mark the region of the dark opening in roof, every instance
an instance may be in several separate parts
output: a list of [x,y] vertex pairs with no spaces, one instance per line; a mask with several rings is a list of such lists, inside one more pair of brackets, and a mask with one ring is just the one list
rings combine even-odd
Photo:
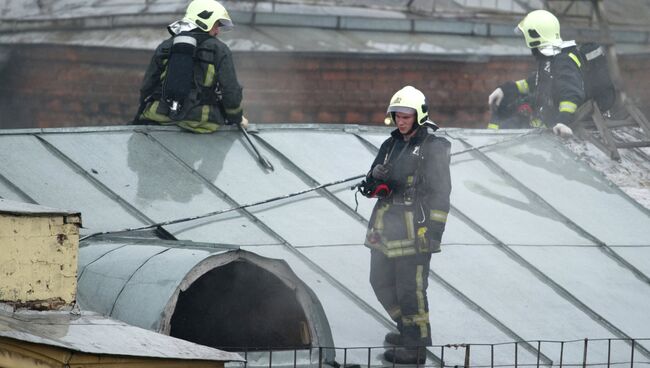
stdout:
[[296,293],[273,274],[244,260],[241,259],[206,273],[197,280],[185,291],[180,293],[172,319],[170,335],[204,345],[239,351],[242,347],[255,348],[286,348],[307,347],[311,345],[312,340],[310,336],[306,314],[298,302]]

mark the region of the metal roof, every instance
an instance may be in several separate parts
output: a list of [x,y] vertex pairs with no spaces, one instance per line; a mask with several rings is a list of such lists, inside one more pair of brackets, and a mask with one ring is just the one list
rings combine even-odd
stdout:
[[[499,131],[443,129],[438,133],[452,142],[452,210],[443,239],[443,252],[431,258],[429,297],[434,344],[461,342],[485,343],[527,340],[646,337],[650,328],[650,213],[563,146],[556,137],[534,131]],[[28,199],[49,206],[74,208],[82,212],[85,234],[145,225],[230,208],[296,192],[365,173],[389,130],[381,127],[322,125],[259,125],[252,129],[254,140],[276,169],[272,173],[261,167],[240,133],[228,127],[214,134],[195,135],[170,127],[125,127],[0,131],[0,197]],[[355,199],[349,182],[289,198],[162,228],[180,240],[232,245],[264,257],[282,259],[319,298],[330,325],[335,347],[382,346],[384,333],[393,325],[375,298],[369,283],[369,252],[362,244],[373,201],[360,197],[358,213],[354,211]],[[472,364],[490,364],[490,346],[472,348]],[[518,362],[534,364],[537,357],[533,344],[522,343]],[[564,364],[582,362],[582,344],[564,349]],[[495,350],[495,364],[512,362],[512,346]],[[559,346],[548,343],[542,347],[543,359],[559,361]],[[146,258],[165,246],[150,244],[144,248],[124,247]],[[638,359],[650,359],[650,342],[641,340],[635,344]],[[623,343],[612,351],[612,359],[630,359],[630,345]],[[444,353],[447,364],[463,364],[464,352],[451,350]],[[360,351],[348,354],[348,362],[366,362],[367,352]],[[603,362],[607,359],[607,348],[589,352],[594,361]],[[372,356],[372,364],[382,364],[378,354]],[[87,264],[89,253],[82,253],[81,264]],[[82,273],[79,284],[90,282]],[[115,243],[93,249],[112,249]],[[195,259],[179,269],[191,267]],[[141,262],[133,258],[133,268]]]
[[244,361],[239,354],[227,352],[196,344],[137,327],[90,312],[75,314],[68,311],[50,311],[46,312],[24,311],[18,311],[10,312],[0,309],[0,336],[38,344],[53,346],[91,354],[193,360],[222,361],[226,362],[230,361],[239,362]]
[[[109,237],[101,240],[90,239],[82,242],[79,254],[78,289],[77,300],[81,308],[97,312],[143,328],[170,335],[172,315],[175,311],[180,293],[185,291],[196,281],[213,270],[233,262],[247,262],[257,268],[262,269],[281,280],[299,300],[314,329],[310,332],[313,345],[332,346],[332,340],[330,328],[318,299],[291,270],[283,260],[264,258],[254,253],[229,247],[195,242],[148,240]],[[212,300],[202,300],[200,304],[210,304]]]
[[79,215],[79,212],[52,208],[44,206],[37,205],[21,202],[0,198],[0,213],[4,213],[20,215]]
[[[526,9],[522,1],[506,0],[449,0],[447,6],[436,0],[437,11],[425,16],[416,16],[407,12],[405,2],[354,2],[333,4],[325,1],[308,4],[291,3],[283,4],[240,2],[226,3],[237,29],[219,36],[235,51],[415,54],[434,55],[490,56],[495,55],[528,55],[529,51],[512,30]],[[10,2],[0,9],[0,44],[29,43],[47,43],[92,46],[154,49],[161,40],[167,37],[165,26],[182,16],[185,2],[149,1],[144,4],[125,5],[121,0],[112,0],[92,3],[74,0],[55,0],[48,6],[26,5]],[[647,20],[650,16],[650,6],[636,2],[629,4],[630,0],[611,0],[608,4],[610,19],[618,22],[612,29],[612,37],[621,53],[650,53],[650,30],[647,26]],[[573,19],[563,22],[563,35],[565,39],[592,40],[601,38],[597,25]],[[569,12],[583,13],[584,3],[569,7]],[[420,1],[413,4],[414,8],[426,9],[430,1]],[[531,9],[541,6],[541,1],[532,0],[529,5]]]

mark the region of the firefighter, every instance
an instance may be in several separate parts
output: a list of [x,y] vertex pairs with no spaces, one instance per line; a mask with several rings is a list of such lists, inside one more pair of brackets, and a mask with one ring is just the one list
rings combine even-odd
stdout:
[[171,24],[167,27],[171,37],[160,44],[155,51],[145,75],[140,91],[140,107],[135,120],[135,124],[174,124],[196,133],[212,133],[223,124],[238,124],[247,125],[247,120],[243,118],[242,99],[242,88],[237,79],[231,52],[227,45],[217,38],[220,32],[232,29],[233,23],[227,11],[219,2],[212,0],[193,0],[188,6],[184,18]]
[[537,62],[537,71],[525,79],[507,82],[498,87],[489,95],[488,102],[493,114],[488,128],[493,129],[503,128],[503,122],[517,113],[518,101],[525,100],[531,104],[532,114],[531,119],[525,119],[530,127],[550,127],[554,133],[565,137],[573,135],[571,125],[574,121],[576,109],[586,101],[585,91],[581,69],[581,62],[575,41],[563,41],[560,35],[560,25],[558,19],[551,13],[545,10],[536,10],[529,13],[517,26],[516,32],[523,34],[527,46],[531,51]]
[[365,245],[371,249],[370,281],[377,298],[396,324],[398,333],[390,332],[386,335],[386,341],[397,346],[384,352],[385,359],[394,363],[409,364],[421,364],[425,362],[425,346],[431,345],[431,330],[429,321],[427,295],[428,277],[431,254],[439,252],[450,204],[449,200],[451,188],[450,171],[450,142],[434,135],[437,126],[428,119],[428,108],[424,94],[414,87],[406,86],[394,94],[387,110],[390,119],[397,127],[383,144],[367,176],[365,183],[373,183],[367,195],[380,197],[373,210],[369,223]]

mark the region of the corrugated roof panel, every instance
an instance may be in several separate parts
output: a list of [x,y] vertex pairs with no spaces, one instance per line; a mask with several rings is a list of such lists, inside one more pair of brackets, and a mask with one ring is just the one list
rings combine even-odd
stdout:
[[[112,315],[114,303],[129,281],[132,275],[149,260],[156,255],[166,250],[166,247],[158,246],[146,246],[128,245],[105,254],[91,264],[85,267],[78,281],[79,287],[87,292],[78,294],[78,300],[82,308],[106,315]],[[125,252],[129,254],[128,258],[123,256]],[[148,328],[147,324],[139,326]],[[92,250],[94,245],[86,249]],[[92,295],[89,291],[95,291]]]
[[[535,277],[532,272],[495,247],[491,246],[447,246],[440,255],[433,255],[431,267],[449,282],[526,340],[542,340],[579,339],[587,336],[616,337],[612,333],[558,294],[550,287]],[[565,361],[579,362],[582,357],[582,352],[576,351],[576,355],[565,355]],[[607,358],[607,351],[592,352],[601,360]]]
[[[143,222],[127,211],[116,202],[46,148],[32,135],[0,135],[0,144],[3,148],[0,152],[0,159],[3,163],[0,169],[0,173],[36,201],[40,204],[52,207],[63,208],[74,208],[82,213],[83,226],[94,231],[143,225]],[[78,136],[74,144],[80,142]]]
[[[480,315],[476,310],[469,307],[430,277],[429,281],[428,296],[431,320],[432,336],[434,344],[442,344],[466,342],[508,341],[512,339]],[[371,306],[386,319],[391,319],[378,302],[368,280],[370,269],[370,250],[363,246],[330,247],[318,247],[300,248],[299,250]],[[464,350],[454,350],[450,349],[445,352],[445,361],[446,365],[463,364]],[[484,364],[490,360],[490,351],[486,350],[472,351],[472,364]],[[512,362],[512,352],[503,350],[497,350],[495,356],[495,364]],[[432,256],[436,260],[443,263],[451,260],[444,250],[441,254]],[[521,351],[522,361],[528,353]],[[432,269],[437,272],[436,263],[432,263]],[[440,351],[432,349],[433,353],[440,356]],[[382,334],[389,332],[387,327]],[[451,263],[448,267],[455,267]]]
[[[561,285],[596,312],[630,336],[647,336],[650,323],[650,314],[647,309],[650,304],[650,286],[637,278],[630,272],[623,268],[615,261],[608,257],[595,247],[519,247],[511,247],[529,262],[538,268],[552,279]],[[650,349],[650,341],[643,341],[638,343]]]
[[451,203],[464,213],[506,244],[549,245],[587,245],[594,244],[566,226],[560,217],[545,208],[538,202],[523,193],[504,178],[493,171],[482,162],[475,160],[463,161],[473,153],[467,153],[452,157],[452,184]]
[[[330,282],[326,275],[321,274],[294,253],[282,246],[269,246],[267,247],[242,247],[242,248],[270,258],[280,258],[287,262],[293,271],[318,295],[327,316],[332,332],[335,347],[380,347],[384,345],[384,337],[388,327],[381,322],[347,295],[345,291]],[[368,356],[367,348],[358,350],[348,351],[347,363],[367,364]],[[372,365],[379,365],[383,362],[381,355],[384,350],[380,348],[372,350],[371,361]],[[342,361],[339,350],[337,360]]]
[[520,144],[509,144],[487,151],[487,155],[494,160],[510,174],[540,196],[560,212],[600,240],[610,245],[650,245],[650,215],[621,195],[620,191],[612,187],[602,175],[596,173],[583,162],[576,161],[575,157],[567,152],[561,142],[531,137]]

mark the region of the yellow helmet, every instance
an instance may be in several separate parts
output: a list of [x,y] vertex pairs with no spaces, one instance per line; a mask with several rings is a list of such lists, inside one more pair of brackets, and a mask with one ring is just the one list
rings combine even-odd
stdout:
[[538,48],[548,46],[558,46],[563,43],[560,34],[560,24],[557,18],[551,13],[545,10],[536,10],[531,12],[518,24],[517,28],[524,36],[526,44],[529,48]]
[[206,32],[210,31],[213,27],[215,23],[219,22],[219,27],[225,31],[232,29],[233,23],[226,9],[218,2],[214,0],[193,0],[188,6],[186,11],[185,18],[196,24],[199,28]]
[[413,114],[411,113],[416,113],[416,120],[419,125],[424,125],[424,123],[428,121],[428,108],[424,94],[420,91],[412,86],[405,86],[394,94],[391,99],[388,107],[387,112],[390,117],[392,124],[395,124],[395,113],[398,112]]

